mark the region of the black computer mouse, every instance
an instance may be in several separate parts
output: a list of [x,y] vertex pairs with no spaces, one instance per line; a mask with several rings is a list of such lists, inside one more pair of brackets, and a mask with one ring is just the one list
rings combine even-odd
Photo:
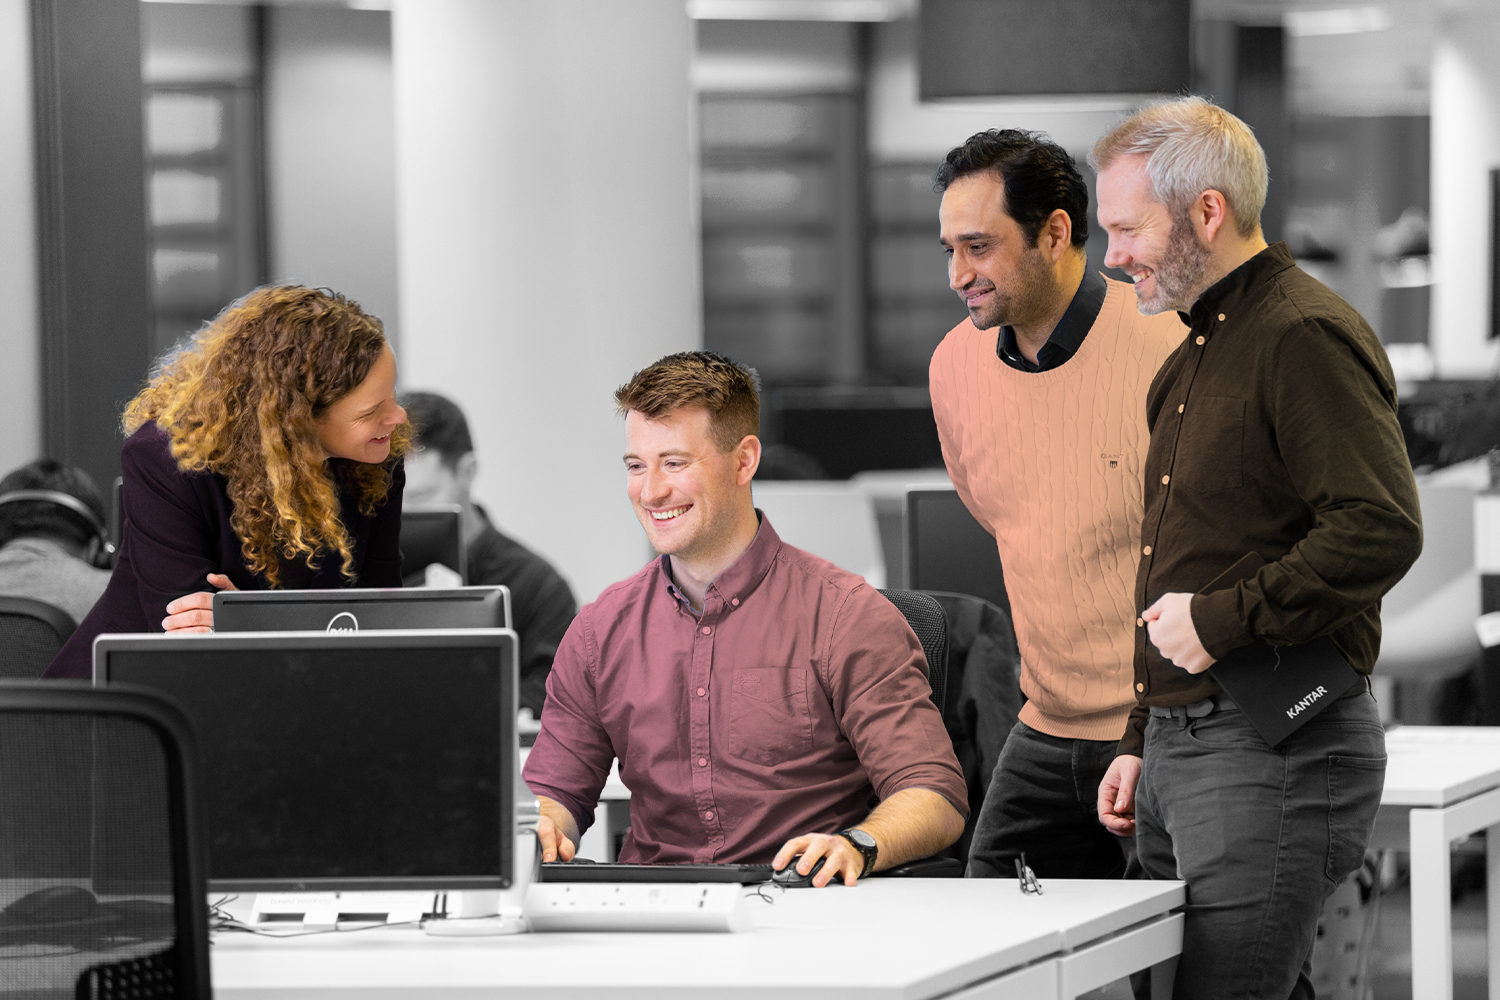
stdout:
[[[827,860],[826,856],[817,860],[806,875],[799,873],[796,867],[802,855],[795,855],[786,867],[773,872],[771,878],[772,884],[780,885],[786,888],[797,888],[812,887],[812,880],[822,868]],[[830,884],[842,884],[841,880],[835,879]]]
[[0,925],[38,925],[91,919],[99,916],[99,904],[94,894],[87,889],[75,886],[58,885],[41,889],[18,898],[0,913]]

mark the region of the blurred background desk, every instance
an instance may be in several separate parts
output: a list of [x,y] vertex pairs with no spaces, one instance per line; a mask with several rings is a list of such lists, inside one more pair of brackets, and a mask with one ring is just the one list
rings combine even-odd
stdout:
[[1404,726],[1387,733],[1388,764],[1384,790],[1370,847],[1410,850],[1411,910],[1412,996],[1432,1000],[1453,1000],[1453,975],[1450,850],[1452,842],[1487,829],[1487,898],[1490,998],[1500,997],[1500,844],[1500,727],[1444,727]]
[[1023,896],[1014,880],[890,880],[822,890],[764,890],[771,902],[747,899],[756,926],[742,934],[560,933],[484,938],[431,938],[415,930],[385,929],[274,940],[229,932],[216,935],[212,954],[216,1000],[306,1000],[374,996],[383,1000],[530,997],[550,988],[573,997],[642,997],[769,996],[791,1000],[816,1000],[949,997],[959,1000],[1041,1000],[1075,996],[1140,969],[1173,962],[1181,947],[1183,888],[1180,882],[1045,882],[1042,896]]

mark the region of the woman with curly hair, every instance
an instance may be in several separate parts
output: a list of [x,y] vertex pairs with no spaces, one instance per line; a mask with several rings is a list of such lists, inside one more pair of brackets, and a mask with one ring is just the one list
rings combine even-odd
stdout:
[[167,356],[147,385],[126,407],[123,423],[127,439],[122,448],[124,522],[117,564],[107,590],[48,668],[45,677],[89,677],[93,638],[104,632],[207,631],[212,625],[211,585],[221,590],[401,586],[399,536],[404,455],[412,431],[395,399],[396,363],[379,321],[339,294],[300,286],[259,288],[228,307],[184,348]]

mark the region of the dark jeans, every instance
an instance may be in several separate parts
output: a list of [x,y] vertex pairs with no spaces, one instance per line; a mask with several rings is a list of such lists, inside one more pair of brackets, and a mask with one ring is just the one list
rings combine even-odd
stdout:
[[1116,753],[1117,742],[1059,738],[1041,733],[1018,721],[1003,746],[975,826],[966,877],[1015,878],[1014,860],[1022,853],[1038,878],[1116,878],[1124,874],[1132,842],[1112,835],[1098,822],[1096,803],[1099,784]]
[[1314,998],[1309,964],[1319,915],[1329,893],[1361,864],[1379,803],[1386,761],[1384,736],[1373,697],[1362,687],[1338,700],[1275,748],[1268,747],[1238,709],[1213,707],[1204,702],[1184,709],[1154,710],[1146,732],[1143,774],[1136,792],[1137,856],[1148,877],[1187,881],[1183,950],[1173,996],[1187,1000]]

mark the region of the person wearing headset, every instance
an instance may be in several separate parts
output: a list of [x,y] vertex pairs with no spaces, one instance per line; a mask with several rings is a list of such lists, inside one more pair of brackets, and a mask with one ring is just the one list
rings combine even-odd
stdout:
[[0,479],[0,596],[26,597],[64,610],[76,624],[87,615],[109,582],[113,550],[107,539],[104,502],[95,481],[84,470],[43,457],[20,467]]
[[122,530],[117,565],[105,593],[43,674],[46,678],[92,676],[92,639],[103,632],[211,631],[213,589],[401,587],[400,520],[404,473],[401,461],[410,441],[410,425],[395,398],[396,363],[379,321],[337,293],[294,285],[259,288],[229,306],[184,347],[170,354],[124,412]]

